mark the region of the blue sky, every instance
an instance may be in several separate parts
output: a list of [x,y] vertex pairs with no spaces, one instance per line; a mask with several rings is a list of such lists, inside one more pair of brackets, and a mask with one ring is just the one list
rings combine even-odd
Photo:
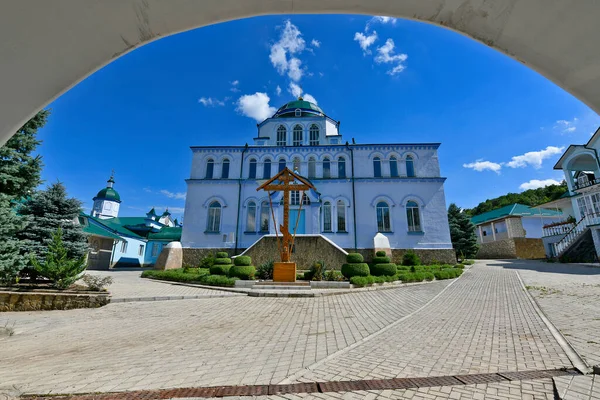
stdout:
[[192,145],[243,145],[256,135],[256,122],[301,92],[307,98],[313,97],[329,116],[341,122],[340,130],[347,141],[354,137],[357,143],[442,142],[439,152],[442,175],[446,177],[446,200],[468,208],[486,199],[563,179],[560,172],[551,170],[564,145],[586,142],[600,123],[600,118],[581,102],[529,68],[488,47],[455,32],[424,23],[381,17],[338,15],[316,16],[293,15],[260,17],[219,24],[167,37],[127,54],[85,79],[50,105],[53,114],[39,136],[43,143],[38,150],[45,160],[43,179],[48,183],[61,180],[71,195],[80,199],[89,212],[92,197],[104,186],[112,169],[122,201],[121,216],[138,215],[153,207],[161,210],[168,206],[175,216],[181,216],[185,202],[186,180],[190,171]]

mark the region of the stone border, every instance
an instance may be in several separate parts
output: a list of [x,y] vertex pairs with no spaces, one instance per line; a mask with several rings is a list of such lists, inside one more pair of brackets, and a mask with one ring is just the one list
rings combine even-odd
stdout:
[[0,291],[0,312],[13,311],[29,311],[52,310],[62,310],[82,308],[97,308],[106,305],[111,301],[109,292],[86,292],[81,294],[73,292],[27,291]]
[[572,346],[562,334],[554,325],[544,312],[535,299],[528,291],[518,271],[515,271],[522,288],[525,292],[532,305],[555,339],[564,351],[574,367],[584,375],[591,373],[592,369],[587,363]]

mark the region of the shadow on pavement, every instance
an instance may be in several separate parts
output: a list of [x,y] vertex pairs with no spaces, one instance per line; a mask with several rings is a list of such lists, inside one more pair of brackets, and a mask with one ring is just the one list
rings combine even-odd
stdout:
[[548,263],[544,261],[507,259],[505,260],[476,260],[486,262],[488,266],[500,267],[505,269],[528,270],[544,273],[552,273],[578,275],[600,275],[600,265],[573,264],[559,263]]

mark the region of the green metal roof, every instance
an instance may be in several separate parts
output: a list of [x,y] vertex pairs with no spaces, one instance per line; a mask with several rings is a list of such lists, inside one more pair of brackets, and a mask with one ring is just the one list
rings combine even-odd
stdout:
[[511,205],[506,206],[477,215],[471,218],[471,220],[476,226],[486,222],[511,216],[559,216],[564,215],[560,211],[545,209],[535,208],[516,203]]
[[87,217],[93,220],[99,224],[104,226],[110,230],[119,234],[135,238],[143,239],[143,237],[133,232],[125,227],[125,225],[136,225],[133,222],[142,220],[142,224],[145,218],[141,217],[129,217],[117,218],[101,219],[90,216]]
[[90,235],[100,236],[105,237],[111,238],[117,240],[121,240],[121,238],[117,235],[108,230],[105,229],[93,223],[88,223],[84,226],[83,225],[82,230],[86,233]]
[[116,201],[119,202],[121,201],[120,196],[117,191],[112,188],[107,187],[99,191],[95,198],[93,200],[101,199],[110,200]]
[[159,232],[153,233],[148,233],[148,240],[163,240],[176,241],[180,241],[182,233],[182,227],[163,227]]
[[294,117],[296,108],[302,111],[302,116],[313,115],[311,114],[306,114],[305,111],[319,113],[324,114],[323,110],[315,104],[304,100],[301,97],[296,100],[287,103],[278,109],[274,116],[275,117]]

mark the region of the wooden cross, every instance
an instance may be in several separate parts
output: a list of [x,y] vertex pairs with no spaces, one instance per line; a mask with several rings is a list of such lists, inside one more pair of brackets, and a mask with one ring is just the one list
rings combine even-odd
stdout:
[[[257,188],[257,191],[264,190],[268,192],[275,191],[283,191],[283,225],[278,226],[281,233],[283,244],[280,248],[281,262],[289,262],[295,236],[295,230],[293,237],[289,230],[289,217],[290,195],[291,191],[303,191],[315,188],[309,181],[295,173],[286,167],[272,178]],[[303,204],[303,195],[299,202]]]

